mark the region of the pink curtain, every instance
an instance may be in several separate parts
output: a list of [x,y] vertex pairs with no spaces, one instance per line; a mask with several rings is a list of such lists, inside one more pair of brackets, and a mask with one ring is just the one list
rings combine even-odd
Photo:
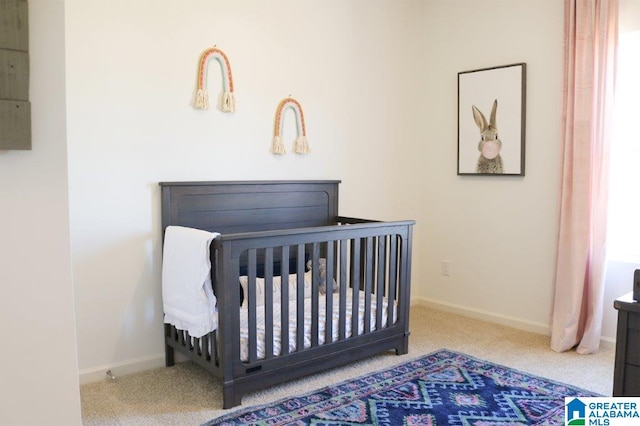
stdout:
[[592,353],[598,351],[601,333],[605,270],[606,226],[609,144],[613,106],[618,9],[618,0],[565,0],[565,45],[562,174],[560,216],[554,303],[552,318],[551,348],[556,351],[566,351],[577,345],[577,353]]

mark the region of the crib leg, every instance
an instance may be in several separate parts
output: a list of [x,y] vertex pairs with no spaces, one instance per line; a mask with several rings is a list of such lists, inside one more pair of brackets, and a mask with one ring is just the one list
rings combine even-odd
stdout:
[[234,391],[234,385],[223,384],[223,409],[227,409],[235,407],[241,405],[241,399],[242,395],[238,392]]
[[401,345],[400,345],[395,349],[396,353],[396,355],[403,355],[408,353],[409,339],[409,333],[407,332],[402,340]]
[[175,365],[174,350],[171,346],[167,345],[165,345],[165,363],[166,367],[170,367],[174,365]]
[[[165,363],[166,367],[170,367],[174,365],[175,365],[174,351],[173,347],[172,347],[165,343]],[[170,324],[164,324],[165,338],[165,339],[171,336],[172,328]]]

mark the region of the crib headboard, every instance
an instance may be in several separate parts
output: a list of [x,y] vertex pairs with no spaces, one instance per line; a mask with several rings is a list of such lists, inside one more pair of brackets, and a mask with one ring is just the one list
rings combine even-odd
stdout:
[[162,230],[171,225],[185,226],[223,234],[321,226],[335,224],[338,213],[338,180],[312,181],[222,181],[200,182],[161,182],[162,212]]

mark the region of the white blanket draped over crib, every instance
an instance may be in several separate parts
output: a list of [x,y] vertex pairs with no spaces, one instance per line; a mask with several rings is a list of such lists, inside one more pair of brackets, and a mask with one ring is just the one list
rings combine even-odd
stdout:
[[162,292],[164,315],[164,322],[171,324],[182,330],[187,330],[192,337],[201,337],[217,328],[216,298],[213,293],[211,283],[211,267],[209,253],[211,241],[219,234],[191,228],[176,226],[168,226],[165,231],[163,251],[162,278]]

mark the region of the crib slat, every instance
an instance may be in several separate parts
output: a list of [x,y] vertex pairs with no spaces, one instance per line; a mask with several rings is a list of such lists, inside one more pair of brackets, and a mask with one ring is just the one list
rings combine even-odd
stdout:
[[389,327],[393,325],[394,311],[394,303],[396,299],[397,273],[397,265],[398,261],[397,256],[397,243],[398,237],[393,235],[390,239],[389,260],[389,291],[387,311],[387,326]]
[[311,275],[312,279],[311,294],[311,347],[318,346],[319,341],[318,337],[319,319],[319,288],[320,278],[319,267],[320,251],[318,243],[312,243],[312,264],[311,262],[312,270]]
[[326,289],[326,296],[325,300],[326,304],[325,308],[326,312],[325,321],[325,342],[332,342],[333,338],[333,300],[334,288],[333,277],[335,277],[334,264],[334,249],[336,242],[328,242],[326,248],[326,283],[325,281]]
[[304,273],[305,267],[304,263],[305,255],[305,245],[300,243],[297,247],[297,260],[296,264],[297,268],[296,275],[297,283],[296,306],[297,315],[296,316],[296,351],[299,352],[304,349],[304,337],[305,333],[304,326]]
[[352,314],[351,337],[357,336],[359,333],[359,300],[361,281],[361,265],[360,261],[361,255],[361,239],[353,239],[351,247],[351,260],[350,264],[351,268],[351,274],[350,274],[352,293]]
[[215,364],[215,365],[219,365],[220,361],[219,356],[218,333],[217,330],[212,333],[211,346],[211,362]]
[[265,248],[265,299],[264,303],[265,309],[265,359],[269,359],[273,358],[273,248]]
[[376,299],[376,319],[375,326],[376,330],[382,329],[382,316],[383,304],[385,293],[384,289],[386,278],[385,271],[386,273],[386,250],[387,236],[379,236],[377,243],[377,265],[378,269],[377,276]]
[[289,246],[283,246],[281,254],[281,282],[283,283],[281,286],[281,337],[281,354],[288,354],[290,345],[289,332],[289,284],[288,286],[289,278]]
[[365,291],[365,303],[364,332],[368,334],[371,330],[371,303],[373,283],[375,276],[375,259],[373,247],[374,241],[374,237],[368,237],[366,241],[366,258]]
[[200,340],[200,344],[198,347],[198,353],[201,358],[208,361],[210,359],[209,352],[209,338],[210,334],[205,334]]
[[346,336],[346,315],[347,283],[347,255],[348,245],[347,240],[340,240],[340,276],[339,287],[340,291],[339,304],[339,340],[344,340]]
[[248,358],[250,363],[257,361],[257,340],[256,301],[256,261],[257,257],[255,248],[248,251],[248,263],[247,267],[248,277],[248,352],[249,350]]
[[174,326],[172,326],[171,329],[171,336],[172,340],[177,341],[178,341],[179,336],[178,335],[178,331],[176,327]]

